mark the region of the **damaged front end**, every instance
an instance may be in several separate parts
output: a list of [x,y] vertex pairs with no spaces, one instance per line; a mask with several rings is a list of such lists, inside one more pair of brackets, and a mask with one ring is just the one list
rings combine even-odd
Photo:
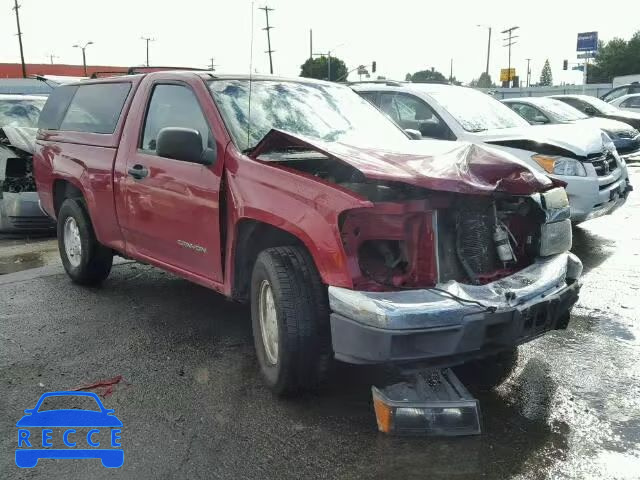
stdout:
[[352,363],[372,363],[422,361],[434,366],[450,366],[508,349],[554,329],[566,328],[571,307],[577,302],[582,264],[571,252],[571,228],[569,204],[565,191],[508,155],[474,145],[460,144],[437,156],[363,150],[337,143],[325,143],[272,130],[255,149],[255,159],[315,177],[369,200],[371,206],[343,211],[338,217],[338,229],[353,288],[328,286],[333,348],[337,359]]
[[33,156],[36,128],[14,127],[5,126],[0,129],[0,232],[7,233],[45,231],[51,231],[55,229],[55,223],[44,213],[40,207],[33,170]]

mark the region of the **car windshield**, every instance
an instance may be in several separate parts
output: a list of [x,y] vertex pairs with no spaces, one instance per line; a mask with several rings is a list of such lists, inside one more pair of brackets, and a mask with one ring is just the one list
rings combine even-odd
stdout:
[[383,145],[393,142],[408,140],[404,133],[389,119],[369,103],[347,87],[318,83],[266,80],[253,81],[251,87],[251,103],[249,123],[249,80],[237,79],[235,80],[214,80],[209,82],[210,90],[236,145],[243,151],[253,148],[270,130],[274,128],[331,142],[336,141],[354,144],[365,144],[370,146],[376,142]]
[[607,114],[614,115],[618,113],[619,109],[606,102],[595,97],[582,97],[583,100],[591,105],[603,114]]
[[52,410],[71,409],[97,411],[101,411],[96,401],[92,396],[78,395],[53,395],[45,398],[38,409],[38,412],[48,411]]
[[46,97],[41,99],[0,99],[0,127],[6,126],[25,127],[37,127],[37,123],[42,109],[46,101]]
[[476,132],[493,129],[500,129],[529,126],[529,123],[508,107],[497,100],[483,93],[468,88],[445,88],[429,94],[467,131]]
[[589,118],[588,116],[577,109],[563,102],[549,98],[542,98],[533,103],[533,105],[537,106],[560,122],[569,122]]

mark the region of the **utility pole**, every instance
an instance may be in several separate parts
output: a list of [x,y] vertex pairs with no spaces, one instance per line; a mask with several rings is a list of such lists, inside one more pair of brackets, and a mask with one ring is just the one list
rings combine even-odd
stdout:
[[309,39],[310,45],[309,43],[310,49],[310,55],[309,59],[312,60],[313,58],[313,38],[312,29],[310,29],[309,32]]
[[210,60],[209,68],[211,71],[215,71],[215,67],[218,65],[214,64],[215,57],[211,57]]
[[21,61],[22,73],[23,78],[27,77],[23,51],[22,38],[22,34],[20,25],[19,14],[19,10],[20,6],[18,5],[17,0],[14,0],[14,5],[13,9],[15,12],[17,27],[18,32],[17,35],[19,39],[19,44]]
[[59,58],[58,56],[53,54],[49,54],[48,57],[49,55],[51,65],[55,64],[54,63],[54,58]]
[[510,89],[512,85],[512,81],[510,69],[511,63],[511,46],[517,42],[513,40],[519,36],[513,36],[513,32],[519,28],[518,26],[515,26],[500,32],[508,36],[502,40],[508,42],[503,47],[508,47],[508,84]]
[[142,37],[140,38],[146,42],[146,66],[148,67],[150,66],[149,59],[149,42],[155,41],[155,39],[150,37]]
[[270,26],[269,21],[269,12],[275,10],[266,6],[258,8],[265,11],[266,19],[266,27],[262,29],[267,32],[268,50],[264,53],[268,53],[269,57],[270,69],[270,73],[273,74],[272,52],[275,52],[271,49],[270,36],[270,30],[275,27]]
[[527,88],[529,88],[530,82],[530,72],[531,74],[530,68],[530,64],[531,58],[527,58],[527,63],[526,80],[526,84]]
[[477,27],[484,27],[488,29],[488,34],[487,53],[486,68],[485,72],[487,76],[489,75],[490,59],[491,40],[492,32],[492,27],[490,26],[478,24]]
[[450,72],[449,83],[452,84],[453,82],[453,58],[451,58],[450,65]]

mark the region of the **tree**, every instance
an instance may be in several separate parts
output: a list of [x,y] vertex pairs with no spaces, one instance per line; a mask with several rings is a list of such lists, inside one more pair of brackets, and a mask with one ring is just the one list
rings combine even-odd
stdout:
[[593,64],[589,65],[587,71],[588,83],[608,83],[612,81],[614,77],[621,75],[634,74],[640,72],[640,31],[637,31],[628,42],[619,38],[615,38],[606,43],[600,42],[596,58]]
[[329,64],[328,57],[324,56],[308,59],[301,66],[301,71],[300,76],[303,77],[327,80],[330,67],[330,81],[345,81],[348,75],[348,71],[347,67],[343,61],[337,57],[331,56],[330,65]]
[[552,72],[551,69],[550,64],[548,59],[546,59],[541,74],[539,84],[541,86],[552,86],[553,84]]
[[493,82],[490,75],[485,72],[482,72],[478,79],[473,79],[468,85],[472,87],[485,88],[495,88],[496,85]]
[[447,79],[441,72],[437,71],[432,67],[431,70],[427,70],[419,71],[411,75],[410,80],[415,83],[423,83],[438,82],[447,83]]
[[411,81],[412,77],[412,74],[411,73],[407,73],[405,76],[405,81]]

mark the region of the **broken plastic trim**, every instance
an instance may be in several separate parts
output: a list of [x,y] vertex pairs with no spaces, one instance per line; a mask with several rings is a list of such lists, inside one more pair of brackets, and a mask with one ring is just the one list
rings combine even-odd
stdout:
[[372,385],[372,393],[375,413],[379,431],[390,434],[401,435],[450,436],[476,435],[481,433],[481,417],[478,399],[474,399],[450,368],[443,370],[430,370],[419,372],[408,382],[403,382],[379,389]]

